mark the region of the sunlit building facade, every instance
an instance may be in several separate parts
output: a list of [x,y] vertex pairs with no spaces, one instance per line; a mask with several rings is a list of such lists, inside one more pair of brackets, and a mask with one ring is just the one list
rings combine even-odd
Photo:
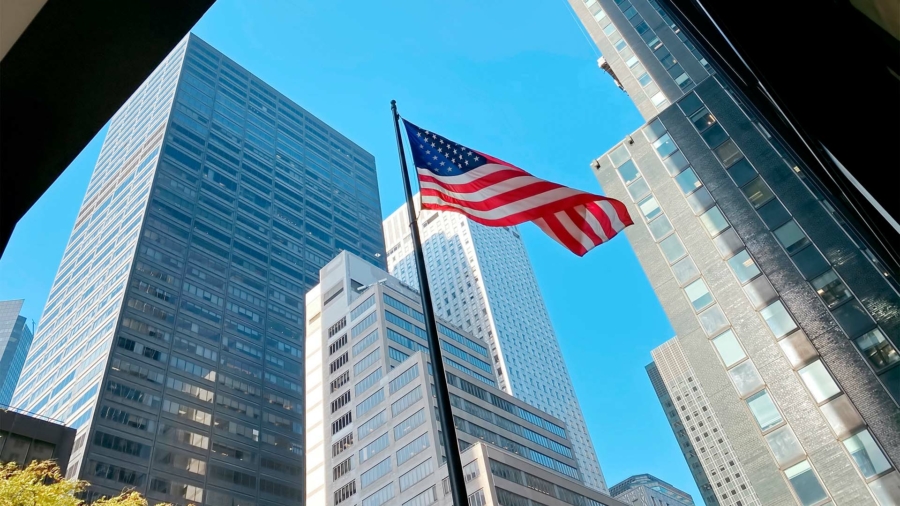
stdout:
[[67,475],[91,481],[90,497],[115,493],[133,487],[154,501],[216,505],[295,504],[303,498],[303,294],[318,282],[318,270],[340,250],[351,251],[379,266],[385,264],[374,157],[192,34],[183,40],[113,118],[58,272],[14,404],[24,409],[64,421],[79,430]]

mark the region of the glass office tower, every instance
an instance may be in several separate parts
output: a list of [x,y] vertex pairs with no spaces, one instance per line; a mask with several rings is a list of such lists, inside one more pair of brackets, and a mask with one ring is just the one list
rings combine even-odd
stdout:
[[[474,223],[458,213],[421,211],[419,222],[436,316],[486,341],[489,345],[500,389],[564,421],[569,431],[582,477],[586,485],[602,492],[606,491],[605,480],[554,330],[523,242],[516,227],[491,228]],[[407,213],[404,205],[384,220],[385,239],[388,247],[388,264],[392,275],[413,286],[418,286]]]
[[192,34],[184,39],[113,118],[49,298],[14,404],[24,409],[62,420],[79,430],[67,475],[92,481],[91,495],[116,493],[126,486],[144,493],[153,501],[218,505],[291,504],[303,497],[303,377],[304,293],[318,282],[318,270],[341,250],[350,251],[380,267],[385,266],[374,160],[372,156]]
[[19,314],[25,300],[11,300],[9,301],[0,301],[0,406],[8,406],[11,400],[17,384],[29,349],[32,343],[33,337],[32,330],[28,327],[27,319]]
[[896,422],[900,419],[900,297],[897,284],[811,172],[797,160],[714,71],[656,0],[569,0],[623,86],[648,122],[593,162],[594,173],[607,194],[628,204],[636,225],[625,231],[678,337],[654,350],[653,357],[675,412],[689,435],[718,502],[723,505],[774,504],[895,504],[900,501],[900,431]]

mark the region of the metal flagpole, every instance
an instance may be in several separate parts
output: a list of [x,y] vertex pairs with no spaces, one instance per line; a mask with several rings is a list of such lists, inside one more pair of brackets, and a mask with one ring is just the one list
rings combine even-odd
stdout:
[[429,346],[429,354],[434,373],[433,375],[436,389],[438,410],[449,474],[449,480],[454,506],[468,506],[466,489],[457,437],[452,415],[450,399],[438,335],[436,321],[433,310],[426,270],[424,254],[421,243],[404,149],[402,141],[400,125],[400,116],[397,111],[396,100],[391,100],[391,106],[395,127],[396,138],[407,203],[407,207],[419,281],[425,323]]

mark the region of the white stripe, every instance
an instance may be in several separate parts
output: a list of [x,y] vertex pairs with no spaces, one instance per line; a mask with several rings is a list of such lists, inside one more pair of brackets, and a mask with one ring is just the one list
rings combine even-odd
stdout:
[[520,172],[524,175],[531,175],[520,169],[498,164],[489,163],[475,169],[456,176],[444,175],[439,175],[426,168],[417,167],[417,173],[421,176],[429,176],[438,179],[446,184],[466,184],[485,176],[501,170],[511,170]]
[[597,203],[601,209],[608,217],[611,223],[612,228],[616,233],[622,230],[626,227],[620,220],[616,211],[612,203],[604,200]]
[[[420,188],[434,190],[451,198],[455,198],[467,203],[482,203],[488,200],[519,189],[541,181],[539,179],[527,176],[515,178],[488,186],[469,193],[461,193],[450,191],[434,183],[420,181]],[[583,195],[584,192],[565,187],[549,188],[542,192],[527,198],[533,198],[547,193],[551,191],[558,190],[556,199],[566,198],[566,196]],[[522,197],[510,197],[518,199]]]
[[447,206],[462,210],[473,216],[489,220],[500,219],[547,204],[554,202],[573,195],[584,193],[575,191],[569,188],[562,187],[523,199],[517,200],[489,211],[482,211],[469,208],[466,206],[444,201],[440,196],[423,195],[423,202]]
[[592,229],[604,243],[609,240],[604,231],[602,226],[599,221],[593,213],[585,207],[584,210],[584,216],[586,221]]
[[560,223],[564,227],[571,237],[581,244],[586,250],[592,249],[595,245],[591,239],[575,224],[565,211],[562,211],[555,214]]

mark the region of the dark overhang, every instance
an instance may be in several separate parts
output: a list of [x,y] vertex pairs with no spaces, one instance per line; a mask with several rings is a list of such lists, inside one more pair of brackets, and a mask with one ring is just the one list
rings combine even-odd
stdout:
[[820,183],[841,200],[855,224],[896,273],[900,268],[900,240],[896,225],[900,218],[900,40],[846,0],[737,3],[726,0],[660,0],[693,40],[705,50],[720,71],[747,100],[748,104],[810,169]]
[[0,253],[2,253],[17,222],[164,58],[198,21],[215,0],[95,0],[84,2],[65,0],[48,0],[0,63]]

